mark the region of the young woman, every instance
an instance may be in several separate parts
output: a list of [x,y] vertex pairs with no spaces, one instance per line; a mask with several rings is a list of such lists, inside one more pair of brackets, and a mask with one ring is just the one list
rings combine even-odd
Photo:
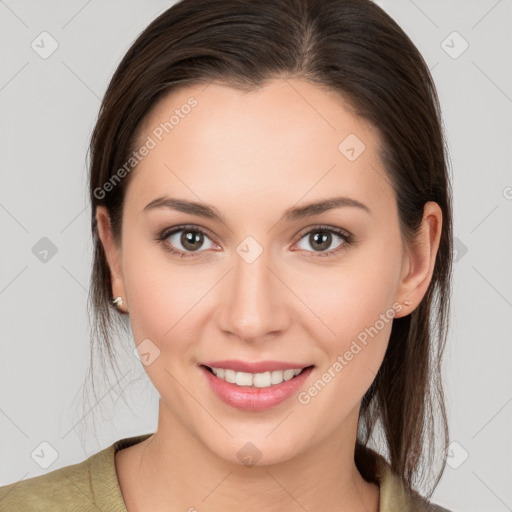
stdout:
[[[430,73],[414,44],[381,8],[364,0],[183,0],[164,12],[139,36],[118,67],[107,90],[91,142],[90,192],[95,249],[91,291],[96,330],[106,353],[111,354],[111,328],[119,319],[129,322],[140,358],[160,397],[158,427],[155,433],[122,439],[83,462],[1,488],[1,510],[218,511],[222,510],[395,511],[446,510],[427,501],[443,472],[447,427],[439,368],[447,331],[451,265],[451,198],[438,101]],[[435,476],[427,498],[416,492],[425,475]]]

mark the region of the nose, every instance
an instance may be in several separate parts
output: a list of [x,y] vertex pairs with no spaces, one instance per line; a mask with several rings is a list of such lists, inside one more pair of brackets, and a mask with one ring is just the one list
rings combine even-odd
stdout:
[[223,298],[221,307],[217,311],[217,319],[219,328],[226,334],[251,343],[262,342],[278,336],[288,328],[290,321],[290,292],[278,277],[266,252],[265,251],[254,261],[248,262],[238,255],[234,256],[234,266],[224,280],[220,293]]

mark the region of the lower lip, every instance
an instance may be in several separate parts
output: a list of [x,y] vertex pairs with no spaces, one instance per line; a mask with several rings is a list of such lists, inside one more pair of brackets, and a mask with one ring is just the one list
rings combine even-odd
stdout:
[[229,383],[217,377],[203,366],[199,366],[199,368],[205,376],[212,389],[222,401],[231,406],[242,410],[259,411],[266,410],[279,404],[294,395],[304,383],[312,371],[314,367],[309,367],[305,369],[297,376],[289,380],[276,385],[264,388],[260,388],[249,386],[238,386],[235,384]]

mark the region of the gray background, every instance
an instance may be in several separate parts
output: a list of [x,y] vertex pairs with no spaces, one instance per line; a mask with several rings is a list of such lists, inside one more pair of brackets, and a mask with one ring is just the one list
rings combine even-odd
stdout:
[[[0,1],[1,44],[0,99],[1,104],[0,263],[1,343],[0,374],[0,485],[43,474],[84,459],[120,438],[156,430],[158,397],[132,350],[134,345],[128,334],[120,340],[121,379],[104,385],[98,402],[92,398],[87,406],[82,400],[85,372],[89,363],[89,342],[86,303],[91,262],[91,248],[85,159],[88,141],[103,93],[119,60],[140,31],[173,2],[158,0],[23,1]],[[431,69],[439,91],[453,168],[455,259],[452,324],[445,361],[447,402],[452,443],[445,474],[432,500],[455,511],[512,511],[512,378],[511,365],[512,255],[511,232],[512,182],[510,145],[512,128],[511,39],[512,0],[452,1],[389,0],[377,2],[399,23],[417,45]],[[51,50],[55,40],[59,47],[49,56],[43,54]],[[96,433],[91,424],[97,418]]]

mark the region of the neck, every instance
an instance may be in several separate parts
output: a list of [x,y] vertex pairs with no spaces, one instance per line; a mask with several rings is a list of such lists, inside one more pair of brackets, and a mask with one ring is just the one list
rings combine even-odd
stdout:
[[248,464],[232,462],[221,458],[207,447],[182,424],[160,400],[159,422],[157,432],[141,444],[133,464],[133,481],[138,493],[131,501],[138,504],[132,508],[137,511],[179,510],[192,511],[206,509],[212,512],[230,509],[278,511],[287,510],[328,511],[379,512],[379,487],[363,480],[354,462],[355,437],[357,430],[357,410],[347,419],[348,423],[294,457],[273,464],[261,465],[250,465],[250,459],[244,459]]

